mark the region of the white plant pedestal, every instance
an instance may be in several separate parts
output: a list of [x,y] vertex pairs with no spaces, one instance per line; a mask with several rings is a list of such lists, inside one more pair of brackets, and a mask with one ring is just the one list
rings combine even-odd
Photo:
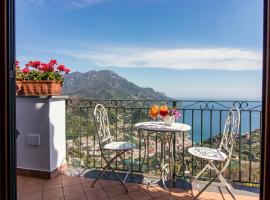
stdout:
[[58,174],[62,165],[66,163],[62,162],[64,161],[66,154],[65,118],[65,99],[68,97],[62,96],[40,96],[28,97],[18,96],[16,99],[16,127],[19,132],[17,139],[17,171],[18,175],[23,175],[41,178],[51,178]]

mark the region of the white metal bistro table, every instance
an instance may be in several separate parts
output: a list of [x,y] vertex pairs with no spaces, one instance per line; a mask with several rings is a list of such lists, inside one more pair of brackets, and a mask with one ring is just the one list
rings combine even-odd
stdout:
[[[145,152],[147,147],[146,148],[147,141],[146,143],[147,140],[149,145],[149,135],[154,132],[161,135],[160,136],[161,144],[160,151],[161,149],[160,160],[160,164],[159,168],[161,173],[161,177],[164,187],[168,190],[166,186],[165,181],[170,180],[169,191],[171,191],[172,183],[174,176],[173,172],[174,168],[174,153],[175,149],[173,147],[173,143],[175,136],[175,132],[179,132],[183,133],[183,137],[184,137],[184,133],[189,131],[191,130],[191,126],[181,123],[175,123],[172,125],[166,125],[165,122],[157,121],[149,121],[147,122],[142,122],[135,124],[135,128],[136,128],[141,132],[143,133],[143,137],[145,146]],[[144,162],[145,154],[143,160],[142,164]],[[166,156],[168,161],[166,164]],[[167,150],[166,152],[166,148],[167,146]]]

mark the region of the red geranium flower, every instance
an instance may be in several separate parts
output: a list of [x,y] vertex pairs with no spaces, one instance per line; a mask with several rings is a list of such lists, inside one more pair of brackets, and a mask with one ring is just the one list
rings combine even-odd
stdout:
[[64,71],[65,70],[65,66],[61,64],[62,65],[60,65],[56,68],[60,71]]
[[54,59],[50,60],[50,64],[54,65],[57,64],[57,60],[52,60]]
[[70,69],[69,68],[65,68],[64,71],[67,75],[70,71]]
[[24,67],[26,68],[22,69],[22,72],[26,74],[30,72],[29,68],[28,67]]
[[50,65],[48,65],[48,67],[47,71],[52,72],[54,71],[54,66]]
[[39,61],[34,61],[30,63],[29,63],[31,67],[36,68],[38,68],[40,66],[41,62]]
[[44,63],[43,62],[39,68],[39,70],[41,70],[45,72],[48,71],[48,66],[49,68],[48,64]]
[[16,69],[20,69],[19,62],[17,59],[15,63]]

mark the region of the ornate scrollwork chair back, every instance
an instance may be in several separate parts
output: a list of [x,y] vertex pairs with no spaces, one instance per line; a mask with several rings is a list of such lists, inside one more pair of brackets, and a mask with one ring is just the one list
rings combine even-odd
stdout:
[[219,146],[219,150],[223,150],[226,152],[227,156],[227,160],[230,160],[233,152],[233,149],[235,141],[236,138],[239,133],[240,121],[240,112],[238,107],[233,107],[229,112],[227,116],[227,118],[224,125],[224,128],[221,141]]
[[97,133],[99,144],[99,145],[103,145],[106,143],[112,142],[112,137],[110,131],[110,126],[108,116],[106,109],[103,105],[99,104],[97,104],[94,110],[94,120],[96,128],[98,135]]

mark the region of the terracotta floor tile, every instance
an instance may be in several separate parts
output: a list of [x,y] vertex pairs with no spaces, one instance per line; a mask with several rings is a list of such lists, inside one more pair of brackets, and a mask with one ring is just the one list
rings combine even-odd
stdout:
[[23,185],[17,185],[17,195],[20,195],[22,191]]
[[120,194],[122,195],[118,195],[110,198],[110,200],[131,200],[131,199],[128,194]]
[[[224,199],[223,198],[221,194],[219,193],[214,193],[205,191],[205,193],[204,191],[198,199],[201,200],[223,200],[226,199],[230,200],[233,199],[225,194],[224,197]],[[194,193],[194,198],[198,192],[196,190]],[[179,199],[181,200],[184,198],[180,199],[182,198],[176,198],[179,200]]]
[[50,199],[53,200],[65,200],[64,197],[59,197],[61,198]]
[[125,194],[126,192],[124,191],[120,185],[111,185],[113,186],[109,186],[103,187],[104,190],[109,197],[111,197],[121,194]]
[[169,194],[168,193],[168,191],[167,191],[163,188],[156,186],[152,187],[149,187],[145,189],[150,195],[151,197],[155,198]]
[[94,180],[94,179],[83,177],[81,177],[79,178],[81,183],[93,182]]
[[37,184],[41,184],[46,180],[44,179],[35,178],[29,177],[25,177],[23,181],[25,181],[23,182],[29,184],[27,185]]
[[89,200],[100,200],[107,199],[107,195],[106,194],[102,188],[98,188],[100,189],[97,189],[85,192],[88,199]]
[[128,183],[126,184],[125,184],[128,189],[128,192],[131,192],[140,190],[141,188],[138,184],[132,183]]
[[80,184],[80,181],[78,177],[71,177],[73,178],[69,178],[63,179],[63,185],[64,187],[67,186],[73,185]]
[[87,200],[87,199],[84,193],[77,193],[79,194],[75,194],[70,196],[65,196],[65,200]]
[[150,195],[145,191],[143,190],[138,190],[140,191],[130,192],[129,195],[130,196],[132,200],[139,200],[137,199],[143,200],[147,200],[152,199]]
[[42,183],[31,184],[29,185],[27,181],[26,184],[25,182],[22,188],[21,193],[22,194],[24,194],[36,192],[40,192],[42,191],[42,187],[43,187]]
[[58,188],[56,189],[52,189],[44,191],[43,192],[43,200],[49,200],[57,198],[63,197],[63,190],[62,188]]
[[248,200],[246,199],[251,200],[259,200],[259,197],[253,196],[254,197],[249,196],[249,197],[241,195],[236,195],[236,199],[243,200]]
[[172,196],[168,194],[166,195],[165,195],[155,198],[155,200],[174,200],[176,199]]
[[24,182],[24,179],[22,177],[18,176],[17,177],[17,186],[22,186]]
[[190,190],[186,190],[178,189],[179,188],[175,189],[176,188],[172,189],[171,195],[174,197],[176,198],[174,199],[181,200],[183,199],[192,200],[193,198],[192,194]]
[[104,187],[113,185],[117,185],[120,183],[118,181],[114,181],[106,180],[99,179],[98,182]]
[[85,182],[87,183],[82,183],[82,184],[84,191],[87,191],[94,190],[102,187],[100,185],[98,182],[93,186],[95,187],[92,187],[92,182]]
[[28,193],[30,194],[21,195],[21,196],[20,200],[42,200],[42,192],[38,192],[34,193]]
[[54,181],[56,180],[49,182],[45,182],[43,185],[43,190],[54,189],[58,188],[62,188],[63,187],[61,181],[60,180]]
[[82,193],[84,192],[82,187],[81,184],[77,184],[79,185],[73,185],[66,187],[64,187],[64,195],[67,196],[75,194]]

